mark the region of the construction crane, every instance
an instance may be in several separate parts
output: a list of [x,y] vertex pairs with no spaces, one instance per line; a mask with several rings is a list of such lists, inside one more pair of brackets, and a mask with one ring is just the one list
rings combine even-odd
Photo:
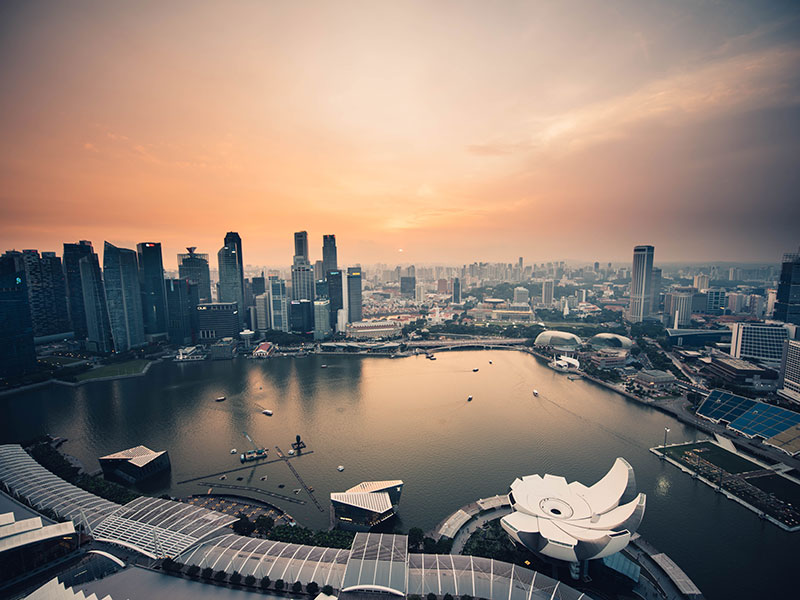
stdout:
[[240,455],[240,461],[243,463],[267,458],[268,454],[268,449],[264,447],[259,448],[258,446],[245,430],[243,434],[248,441],[252,444],[254,449],[245,452]]

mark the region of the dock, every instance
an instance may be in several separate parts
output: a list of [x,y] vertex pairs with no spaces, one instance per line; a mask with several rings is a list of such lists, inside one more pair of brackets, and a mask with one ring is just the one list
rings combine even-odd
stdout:
[[237,490],[244,491],[249,491],[255,493],[261,494],[289,502],[304,505],[305,501],[297,498],[291,497],[278,493],[265,490],[251,486],[246,486],[234,484],[230,484],[215,482],[209,482],[205,481],[198,484],[205,486]]
[[[293,457],[282,457],[280,458],[256,462],[252,462],[248,465],[234,468],[214,473],[204,475],[176,482],[178,485],[197,481],[244,470],[257,468],[264,465],[278,462],[282,460],[287,460]],[[314,451],[308,451],[303,454],[310,454]]]
[[290,457],[286,456],[278,446],[275,446],[277,452],[280,460],[284,460],[287,466],[292,472],[300,484],[309,496],[320,512],[325,512],[323,507],[319,503],[310,489],[306,484],[294,467],[289,461]]

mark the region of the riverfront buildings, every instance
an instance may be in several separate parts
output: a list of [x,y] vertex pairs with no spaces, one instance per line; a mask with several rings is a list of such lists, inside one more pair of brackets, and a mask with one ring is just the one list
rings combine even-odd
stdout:
[[170,469],[170,464],[168,451],[154,451],[142,445],[104,456],[98,459],[103,472],[106,477],[114,479],[120,479],[128,483],[138,483]]
[[238,313],[238,305],[234,302],[221,302],[219,303],[205,303],[197,305],[197,313],[198,341],[203,342],[213,341],[228,337],[238,337],[241,323]]
[[180,345],[195,342],[198,335],[198,314],[197,307],[200,303],[199,296],[199,288],[198,284],[187,279],[167,279],[165,285],[167,312],[167,335],[171,343]]
[[644,245],[634,247],[633,262],[631,276],[630,301],[627,318],[631,323],[640,322],[650,315],[652,298],[652,276],[654,252],[654,246]]
[[136,252],[129,249],[119,248],[105,241],[104,250],[104,265],[103,272],[107,306],[114,348],[115,352],[121,352],[144,345],[145,341],[141,292],[139,282],[139,272]]
[[399,503],[403,485],[403,480],[363,482],[344,491],[330,494],[334,522],[339,528],[347,530],[366,531],[393,517]]

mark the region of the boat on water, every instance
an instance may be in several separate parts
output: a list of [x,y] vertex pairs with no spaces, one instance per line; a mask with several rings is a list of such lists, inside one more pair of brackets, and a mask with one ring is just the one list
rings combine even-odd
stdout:
[[344,471],[344,466],[340,465],[337,468],[338,471],[340,472]]
[[226,480],[227,478],[227,476],[225,475],[223,475],[218,478],[221,480]]
[[240,460],[242,463],[255,461],[260,459],[264,459],[268,457],[268,448],[261,448],[259,449],[246,451],[245,453],[240,454]]
[[479,368],[475,367],[477,368],[473,368],[472,371],[474,372],[478,372],[479,370]]
[[493,361],[491,360],[487,361],[490,363],[488,364],[493,364]]
[[262,478],[261,476],[261,481],[266,481],[268,477],[267,476],[263,476]]
[[226,397],[224,396],[220,396],[215,399],[216,402],[222,402],[226,400]]
[[301,488],[297,488],[293,490],[294,495],[295,494],[299,494],[302,490]]
[[295,450],[289,450],[288,453],[289,456],[293,456],[295,454]]
[[539,393],[538,390],[534,389],[533,391],[533,395],[534,397],[538,397]]
[[234,455],[238,452],[236,448],[232,448],[230,452],[230,454]]
[[321,368],[327,368],[328,365],[327,364],[323,364],[322,363]]
[[467,399],[468,402],[471,402],[473,398],[472,394],[471,396],[470,394]]
[[265,409],[261,411],[261,413],[267,416],[271,416],[273,415],[273,411],[268,409]]

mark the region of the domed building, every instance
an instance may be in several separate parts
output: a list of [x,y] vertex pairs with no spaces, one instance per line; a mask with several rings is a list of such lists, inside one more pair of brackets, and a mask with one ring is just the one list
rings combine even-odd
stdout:
[[633,341],[627,337],[612,333],[600,333],[591,337],[587,342],[593,349],[609,349],[628,350],[633,346]]
[[534,341],[534,345],[538,347],[551,347],[559,351],[575,351],[581,346],[582,342],[581,338],[572,333],[555,330],[546,330],[539,334]]

